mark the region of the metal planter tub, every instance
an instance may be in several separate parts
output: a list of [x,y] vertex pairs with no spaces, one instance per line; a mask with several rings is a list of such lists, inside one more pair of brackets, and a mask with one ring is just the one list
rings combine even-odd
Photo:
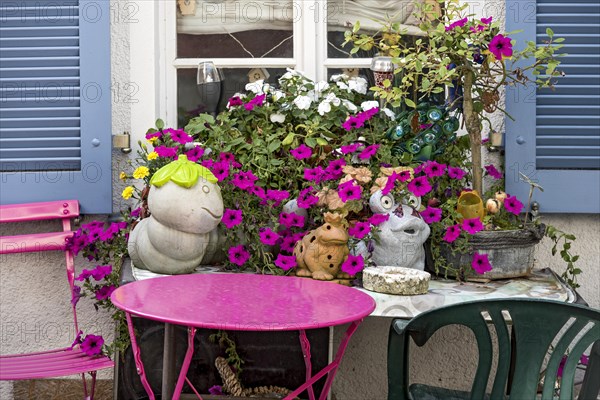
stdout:
[[468,276],[475,275],[470,268],[474,252],[487,255],[492,266],[492,270],[476,277],[487,279],[502,279],[519,277],[529,275],[534,265],[534,257],[535,247],[544,236],[545,228],[544,224],[520,230],[502,231],[481,231],[471,237],[468,243],[473,250],[469,253],[457,253],[453,254],[450,246],[441,245],[441,254],[452,268],[458,268],[463,266],[465,271],[469,271]]

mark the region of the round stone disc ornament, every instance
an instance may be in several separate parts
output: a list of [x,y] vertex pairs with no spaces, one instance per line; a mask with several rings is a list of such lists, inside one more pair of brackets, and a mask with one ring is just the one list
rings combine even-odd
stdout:
[[410,268],[387,266],[381,267],[368,267],[363,270],[363,286],[365,289],[381,293],[401,295],[415,295],[424,294],[428,292],[430,277],[429,273],[419,270]]

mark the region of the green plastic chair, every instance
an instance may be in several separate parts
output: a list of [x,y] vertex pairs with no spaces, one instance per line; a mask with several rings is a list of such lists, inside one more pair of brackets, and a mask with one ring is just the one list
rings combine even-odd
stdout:
[[[428,399],[509,399],[514,400],[539,399],[538,388],[542,371],[544,378],[541,399],[573,399],[573,385],[576,367],[584,351],[594,343],[579,399],[596,399],[600,385],[600,311],[579,305],[536,299],[509,299],[476,301],[447,306],[421,314],[411,320],[394,319],[390,328],[388,347],[388,400],[410,399],[415,400]],[[448,325],[462,325],[468,327],[475,335],[479,353],[479,361],[470,393],[418,384],[409,386],[409,336],[419,346],[423,346],[438,329]],[[498,362],[491,393],[485,393],[492,367],[493,346],[490,331],[495,330],[498,338]],[[568,357],[563,369],[560,397],[555,397],[555,385],[559,366],[563,357],[568,351]],[[508,322],[503,316],[503,312],[510,314]],[[547,365],[543,361],[548,357]]]

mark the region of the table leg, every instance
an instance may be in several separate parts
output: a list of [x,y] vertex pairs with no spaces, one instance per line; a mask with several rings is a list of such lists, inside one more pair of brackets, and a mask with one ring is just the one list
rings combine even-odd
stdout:
[[325,400],[327,397],[332,385],[336,373],[344,354],[350,339],[353,334],[362,321],[361,319],[351,323],[347,329],[343,339],[339,346],[334,359],[332,362],[316,374],[309,378],[307,376],[307,381],[302,385],[291,393],[286,396],[284,400],[292,400],[305,390],[310,387],[324,375],[328,375],[324,386],[319,398],[319,400]]
[[191,361],[193,355],[194,347],[194,337],[197,330],[193,327],[188,327],[188,347],[183,363],[174,393],[172,399],[175,400],[179,400],[181,393]]
[[[311,352],[310,347],[310,342],[307,337],[305,330],[300,330],[300,339],[301,347],[303,352],[306,369],[306,380],[308,381],[312,376]],[[314,390],[311,384],[308,389],[309,400],[315,400]]]
[[165,323],[164,326],[163,362],[162,379],[162,388],[161,393],[166,394],[175,392],[174,391],[176,360],[175,343],[175,327],[173,324]]
[[143,364],[141,360],[140,348],[138,347],[135,335],[135,333],[130,313],[125,312],[129,333],[131,341],[132,350],[136,367],[137,372],[140,377],[143,386],[149,396],[149,400],[155,400],[155,396],[147,380]]

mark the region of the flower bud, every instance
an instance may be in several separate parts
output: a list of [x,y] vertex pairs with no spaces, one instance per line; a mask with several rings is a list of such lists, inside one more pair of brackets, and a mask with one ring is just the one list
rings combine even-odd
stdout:
[[507,194],[506,193],[502,191],[499,191],[495,193],[495,199],[499,201],[502,205],[503,204],[505,199],[507,198]]
[[500,209],[502,204],[499,200],[495,199],[488,199],[486,203],[486,207],[487,211],[491,214],[496,214]]

